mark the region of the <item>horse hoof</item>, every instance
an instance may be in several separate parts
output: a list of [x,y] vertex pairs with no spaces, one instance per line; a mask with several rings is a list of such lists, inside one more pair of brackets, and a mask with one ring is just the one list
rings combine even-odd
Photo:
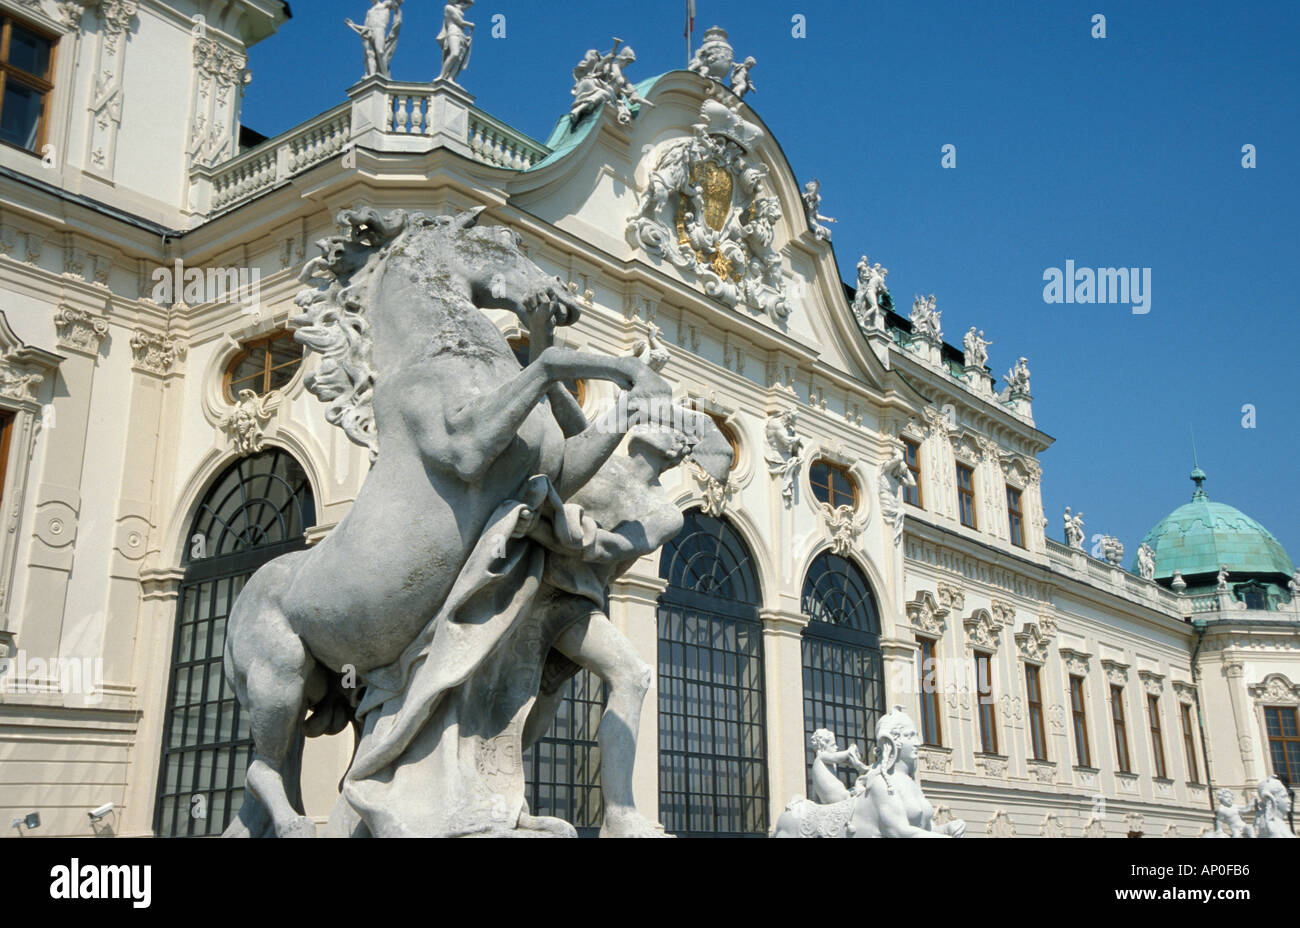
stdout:
[[316,838],[316,827],[312,820],[304,816],[299,816],[282,826],[276,828],[278,838]]

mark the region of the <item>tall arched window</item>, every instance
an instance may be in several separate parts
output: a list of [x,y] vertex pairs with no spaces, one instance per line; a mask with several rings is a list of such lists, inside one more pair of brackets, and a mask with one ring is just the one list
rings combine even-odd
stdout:
[[305,547],[304,531],[315,523],[314,498],[305,471],[290,455],[278,449],[236,461],[215,480],[199,507],[189,534],[183,559],[185,575],[180,589],[155,814],[155,833],[160,836],[220,835],[240,806],[251,747],[248,725],[222,671],[227,617],[246,581],[258,568],[279,555]]
[[604,819],[600,783],[600,751],[596,738],[606,699],[605,687],[600,678],[585,669],[580,670],[564,684],[564,695],[556,710],[554,720],[544,736],[525,752],[523,764],[528,788],[529,812],[534,815],[558,817],[574,825],[581,837],[595,837]]
[[680,534],[662,550],[659,575],[669,583],[658,608],[658,650],[660,818],[668,832],[679,835],[764,836],[768,829],[763,657],[759,580],[750,552],[737,532],[727,522],[690,510]]
[[[875,728],[884,707],[883,661],[879,644],[880,628],[878,606],[865,574],[847,558],[826,551],[814,559],[805,578],[801,603],[802,612],[809,621],[802,634],[804,719],[806,760],[810,770],[812,754],[809,742],[812,732],[822,727],[834,732],[841,750],[855,743],[868,763],[874,743]],[[839,772],[846,785],[852,785],[857,773],[843,766]]]

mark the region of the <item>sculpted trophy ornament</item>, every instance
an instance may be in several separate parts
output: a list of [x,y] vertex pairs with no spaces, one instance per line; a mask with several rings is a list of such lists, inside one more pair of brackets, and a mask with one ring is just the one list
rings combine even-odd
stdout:
[[837,223],[836,219],[825,216],[820,213],[820,206],[822,198],[820,194],[820,181],[815,178],[806,184],[802,195],[807,221],[810,229],[819,241],[831,241],[831,230],[822,223]]
[[402,25],[402,0],[373,0],[371,8],[367,13],[363,23],[359,25],[349,19],[344,22],[361,37],[363,43],[366,77],[378,76],[387,80],[390,76],[390,67]]
[[1147,543],[1143,542],[1140,546],[1137,553],[1138,571],[1142,579],[1149,581],[1153,580],[1155,575],[1156,565],[1154,557],[1155,552]]
[[615,37],[613,48],[609,54],[603,56],[595,49],[590,49],[573,71],[575,85],[571,92],[574,99],[570,112],[571,126],[576,127],[587,114],[599,111],[606,104],[614,107],[619,125],[630,126],[632,119],[631,104],[653,107],[651,102],[642,98],[624,74],[624,69],[637,59],[630,45],[619,49],[622,40]]
[[1026,358],[1021,356],[1005,377],[1008,383],[1008,398],[1030,398],[1030,373]]
[[764,456],[770,474],[781,481],[781,495],[787,506],[792,505],[795,479],[803,457],[803,442],[796,432],[798,414],[794,409],[770,415],[765,430],[766,445]]
[[[854,837],[859,838],[939,838],[964,836],[966,829],[965,822],[955,819],[938,826],[934,822],[935,809],[924,797],[918,777],[919,730],[901,706],[895,706],[877,722],[876,734],[878,759],[865,770],[855,751],[837,751],[832,734],[824,729],[814,733],[812,743],[816,754],[812,767],[814,798],[793,797],[777,821],[771,837],[784,838]],[[832,772],[839,763],[849,763],[859,774],[853,789],[845,789]]]
[[[670,385],[641,361],[555,347],[553,329],[576,321],[582,308],[560,279],[547,275],[523,254],[518,236],[504,227],[478,226],[482,207],[450,217],[350,209],[338,217],[344,233],[320,242],[323,255],[307,264],[291,325],[300,344],[322,356],[305,386],[327,405],[325,418],[370,452],[374,462],[350,511],[318,545],[277,557],[252,576],[229,614],[224,673],[251,723],[253,749],[244,800],[227,836],[310,837],[316,832],[300,805],[301,739],[353,728],[358,742],[327,832],[341,837],[574,835],[568,822],[528,813],[521,755],[549,728],[567,680],[583,666],[605,681],[609,696],[599,728],[605,836],[647,836],[659,833],[633,806],[631,779],[640,711],[652,673],[603,612],[611,581],[680,530],[683,520],[659,475],[688,458],[722,480],[730,467],[730,446],[708,417],[672,403]],[[611,381],[626,393],[593,423],[561,385],[573,378]],[[486,309],[512,311],[530,334],[530,363],[522,367]]]
[[764,134],[761,129],[715,99],[702,104],[701,121],[692,127],[691,135],[671,140],[646,155],[650,165],[637,214],[628,218],[628,242],[695,275],[708,295],[732,307],[767,313],[774,322],[781,323],[789,313],[781,255],[773,249],[777,225],[782,215],[780,200],[767,189],[768,167],[752,153]]
[[1083,551],[1085,537],[1083,516],[1081,511],[1075,515],[1071,516],[1071,508],[1067,505],[1064,515],[1064,528],[1067,547]]
[[972,326],[963,338],[964,352],[964,363],[967,368],[977,368],[982,370],[988,362],[988,348],[993,342],[984,339],[984,333],[981,329],[977,334],[976,327]]
[[1255,802],[1254,830],[1256,838],[1296,838],[1288,824],[1287,815],[1291,807],[1291,799],[1286,787],[1277,776],[1272,776],[1260,782],[1257,788],[1258,797]]
[[889,271],[878,263],[873,265],[868,263],[868,257],[863,254],[857,266],[857,286],[852,306],[852,311],[859,326],[865,333],[885,331],[886,310],[889,297],[885,282]]
[[1215,811],[1215,829],[1204,836],[1208,838],[1242,838],[1255,837],[1254,829],[1245,821],[1241,811],[1237,806],[1232,790],[1224,788],[1216,791],[1217,807]]
[[1109,535],[1104,535],[1101,541],[1102,558],[1108,563],[1117,567],[1122,566],[1124,551],[1124,546],[1116,537]]
[[443,27],[436,39],[442,50],[442,63],[438,80],[445,80],[455,83],[458,76],[467,66],[472,44],[472,30],[475,24],[465,19],[465,11],[473,4],[474,0],[453,0],[444,6]]

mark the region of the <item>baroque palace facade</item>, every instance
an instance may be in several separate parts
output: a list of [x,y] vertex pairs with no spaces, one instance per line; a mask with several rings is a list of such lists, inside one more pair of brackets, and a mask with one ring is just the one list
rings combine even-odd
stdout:
[[[611,588],[609,614],[655,670],[639,734],[637,804],[673,834],[763,835],[807,780],[809,734],[822,726],[867,753],[881,712],[900,703],[923,727],[922,780],[940,815],[965,819],[973,836],[1196,836],[1210,826],[1214,789],[1248,797],[1263,776],[1300,773],[1300,618],[1290,560],[1265,529],[1202,490],[1151,532],[1133,570],[1047,538],[1038,457],[1052,441],[1036,427],[1024,364],[1001,391],[981,359],[944,342],[933,301],[899,316],[880,289],[863,297],[844,285],[815,205],[754,108],[705,74],[671,70],[575,120],[564,114],[545,145],[492,118],[457,83],[403,84],[372,76],[350,88],[336,107],[269,141],[240,132],[248,46],[273,36],[291,14],[281,0],[0,0],[4,31],[0,161],[0,445],[4,526],[0,544],[0,809],[13,835],[216,835],[237,808],[248,757],[247,727],[220,670],[225,617],[246,578],[272,556],[320,541],[349,509],[369,468],[367,454],[330,423],[302,380],[316,366],[287,331],[300,271],[341,210],[359,205],[439,214],[478,206],[520,236],[532,260],[567,283],[586,310],[561,343],[613,354],[651,351],[678,392],[715,417],[737,450],[727,484],[687,467],[668,473],[687,527],[660,555],[645,558]],[[602,698],[598,679],[577,676],[554,729],[527,757],[534,811],[561,815],[586,830],[599,824],[594,735]],[[317,821],[328,816],[353,747],[347,734],[308,741],[302,801]],[[614,402],[610,383],[573,385],[589,412]],[[689,204],[671,171],[686,169],[702,192]],[[524,357],[525,332],[503,315],[499,323]]]

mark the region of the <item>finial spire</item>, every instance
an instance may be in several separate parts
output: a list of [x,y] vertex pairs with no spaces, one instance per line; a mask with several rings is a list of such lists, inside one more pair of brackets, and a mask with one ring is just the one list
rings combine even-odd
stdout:
[[1206,474],[1199,466],[1194,435],[1194,428],[1189,427],[1191,434],[1194,466],[1189,478],[1195,483],[1196,487],[1193,497],[1194,500],[1203,498],[1208,499],[1208,495],[1206,494],[1202,485],[1204,481],[1208,479]]

